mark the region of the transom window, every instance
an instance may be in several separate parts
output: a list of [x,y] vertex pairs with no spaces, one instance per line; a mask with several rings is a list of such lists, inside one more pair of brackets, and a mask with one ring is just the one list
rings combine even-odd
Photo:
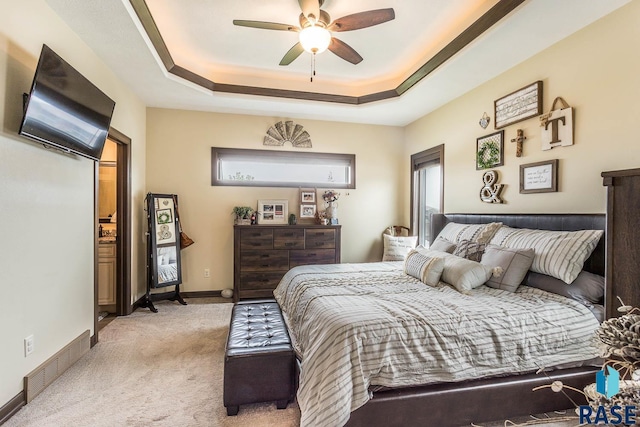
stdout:
[[323,187],[351,189],[355,188],[355,154],[341,154],[263,150],[222,148],[212,147],[212,186],[251,186],[274,187]]

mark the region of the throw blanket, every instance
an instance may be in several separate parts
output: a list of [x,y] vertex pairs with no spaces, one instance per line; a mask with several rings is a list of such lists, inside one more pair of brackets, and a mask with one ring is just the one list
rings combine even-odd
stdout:
[[274,293],[286,317],[295,348],[302,361],[298,399],[302,414],[301,426],[342,426],[348,421],[350,413],[369,401],[369,385],[399,387],[437,382],[452,382],[481,377],[528,372],[544,367],[585,360],[598,356],[592,339],[599,323],[588,309],[575,301],[523,285],[514,293],[482,286],[465,296],[443,283],[434,288],[402,273],[403,262],[389,263],[345,264],[295,267],[285,275]]

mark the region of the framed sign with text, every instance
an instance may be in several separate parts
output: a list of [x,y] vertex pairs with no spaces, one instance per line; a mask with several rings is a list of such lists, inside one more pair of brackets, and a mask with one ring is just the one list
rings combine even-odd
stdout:
[[557,192],[558,158],[550,160],[534,163],[520,165],[520,194],[551,192]]
[[511,124],[542,114],[542,81],[537,81],[495,101],[494,104],[495,129],[499,129]]

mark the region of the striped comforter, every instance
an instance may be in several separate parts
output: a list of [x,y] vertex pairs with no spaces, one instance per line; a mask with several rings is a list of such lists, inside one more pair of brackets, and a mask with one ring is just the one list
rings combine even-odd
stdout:
[[403,273],[400,262],[295,267],[285,275],[274,293],[285,315],[295,348],[302,360],[298,401],[302,412],[301,426],[340,426],[346,424],[350,413],[369,401],[369,385],[396,387],[446,381],[451,382],[486,376],[534,371],[538,368],[593,358],[598,355],[592,340],[599,323],[588,309],[577,302],[523,285],[514,293],[482,286],[465,296],[444,283],[432,288]]

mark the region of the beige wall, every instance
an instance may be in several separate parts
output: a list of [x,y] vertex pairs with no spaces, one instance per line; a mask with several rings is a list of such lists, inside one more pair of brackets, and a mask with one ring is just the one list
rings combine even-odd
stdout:
[[[299,202],[298,189],[241,187],[211,187],[211,146],[260,149],[270,149],[261,144],[268,128],[284,118],[235,115],[156,109],[149,109],[147,113],[147,187],[149,192],[178,194],[180,199],[180,212],[184,229],[197,243],[182,251],[184,285],[181,289],[187,291],[214,290],[233,287],[233,217],[231,213],[233,207],[246,205],[256,207],[258,199],[289,199],[290,208],[296,209]],[[356,154],[357,189],[353,190],[340,190],[339,219],[342,228],[342,262],[378,261],[382,256],[381,233],[389,225],[399,223],[402,196],[398,191],[402,181],[400,173],[403,153],[402,128],[304,120],[295,120],[311,134],[313,145],[312,151]],[[206,268],[211,268],[211,278],[205,279],[202,272]],[[288,143],[278,150],[294,150]]]
[[[44,0],[23,0],[3,3],[0,24],[0,231],[3,240],[0,246],[0,347],[0,407],[23,390],[23,377],[85,330],[93,331],[94,295],[94,162],[84,158],[68,156],[33,143],[17,134],[22,114],[22,93],[29,91],[42,44],[47,44],[117,102],[112,125],[132,139],[133,178],[133,206],[142,206],[145,162],[145,107],[48,7]],[[134,262],[133,267],[134,287],[144,274],[141,238],[133,246]],[[29,357],[24,357],[23,338],[34,335],[35,351]],[[141,236],[142,210],[135,211],[134,236]]]
[[[637,122],[640,115],[640,56],[636,54],[640,41],[640,2],[633,2],[441,108],[405,127],[405,157],[438,144],[445,143],[445,212],[479,212],[502,213],[542,212],[555,213],[600,213],[605,211],[606,195],[600,175],[602,171],[640,167],[640,147]],[[537,117],[505,127],[505,165],[498,168],[501,183],[506,184],[502,195],[507,204],[498,205],[479,202],[479,192],[482,186],[482,172],[475,170],[474,155],[476,138],[493,132],[493,100],[538,80],[543,80],[543,110],[548,112],[555,97],[562,96],[575,110],[575,145],[542,151]],[[559,193],[519,194],[519,165],[559,158]],[[525,131],[524,158],[515,158],[515,144],[509,142],[520,128]],[[484,111],[492,117],[490,127],[484,130],[477,124]],[[405,219],[409,218],[409,181],[405,178]]]

